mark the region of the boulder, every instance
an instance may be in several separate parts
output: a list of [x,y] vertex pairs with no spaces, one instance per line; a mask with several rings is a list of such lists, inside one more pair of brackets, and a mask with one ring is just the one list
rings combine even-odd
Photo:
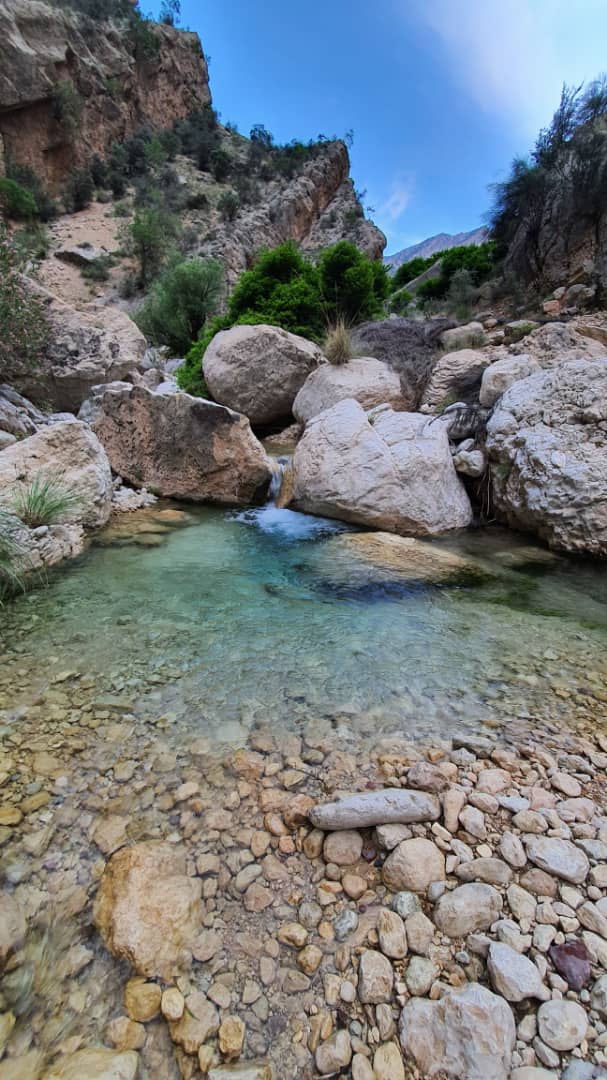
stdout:
[[466,491],[453,466],[447,433],[441,423],[433,423],[419,413],[395,412],[387,406],[380,406],[367,414],[358,402],[346,399],[312,419],[296,449],[293,460],[294,482],[294,506],[305,511],[407,535],[430,535],[468,525],[472,519],[472,511]]
[[146,350],[146,341],[142,333],[126,313],[115,307],[89,307],[78,311],[28,279],[24,279],[28,289],[43,301],[51,328],[49,341],[40,364],[34,368],[28,367],[8,372],[6,378],[36,403],[44,405],[50,402],[55,408],[75,412],[96,385],[121,379],[142,365]]
[[526,354],[517,355],[504,357],[491,364],[483,371],[479,395],[480,404],[485,407],[492,407],[508,388],[515,383],[541,369],[541,365],[538,360]]
[[11,500],[15,492],[26,487],[37,477],[56,480],[57,484],[76,495],[78,501],[61,515],[62,523],[79,523],[91,528],[103,526],[110,515],[112,492],[112,477],[108,458],[98,439],[85,423],[70,419],[42,428],[32,435],[0,452],[0,500],[7,502]]
[[500,399],[487,427],[487,449],[491,466],[493,498],[497,514],[513,527],[537,534],[552,547],[578,554],[607,556],[607,362],[605,358],[567,362],[549,370],[538,372],[512,385]]
[[[433,410],[458,401],[466,402],[477,398],[482,375],[489,364],[489,359],[483,352],[468,348],[463,348],[456,351],[446,353],[436,361],[424,393],[422,403]],[[448,335],[457,331],[447,331]]]
[[475,346],[480,347],[486,342],[486,336],[482,323],[473,320],[472,322],[445,330],[441,335],[440,340],[444,349],[448,351],[460,351]]
[[309,819],[316,828],[327,831],[341,829],[355,829],[384,824],[404,824],[438,820],[440,814],[440,802],[435,796],[419,791],[386,788],[380,791],[372,791],[348,796],[336,802],[315,805],[308,815]]
[[509,1006],[503,999],[477,983],[470,983],[462,989],[448,993],[438,1001],[418,999],[409,1001],[402,1010],[399,1028],[401,1046],[405,1055],[414,1061],[422,1076],[429,1079],[438,1076],[455,1079],[489,1077],[493,1080],[507,1080],[516,1036],[514,1016]]
[[265,425],[289,416],[296,396],[308,377],[325,359],[318,346],[302,337],[273,326],[263,324],[235,326],[214,336],[205,353],[203,365],[205,379],[214,400],[246,415],[252,424]]
[[139,974],[149,977],[160,977],[168,981],[191,962],[191,949],[201,928],[202,910],[200,900],[202,888],[202,879],[187,877],[185,850],[180,846],[160,841],[145,841],[117,851],[106,865],[94,904],[93,920],[108,948],[114,955],[128,960]]
[[223,503],[248,503],[264,501],[271,477],[270,462],[263,448],[253,434],[247,418],[220,405],[183,393],[158,394],[144,387],[122,382],[99,387],[81,409],[80,416],[88,421],[105,448],[113,470],[135,487],[148,486],[164,497]]
[[133,1051],[119,1052],[102,1048],[92,1048],[78,1051],[60,1058],[44,1075],[43,1080],[103,1080],[134,1080],[138,1070],[139,1056]]
[[341,365],[323,364],[310,374],[296,396],[293,406],[293,413],[296,419],[304,424],[319,413],[343,400],[350,399],[357,400],[366,410],[385,402],[396,409],[405,409],[398,374],[385,362],[367,357],[353,359]]

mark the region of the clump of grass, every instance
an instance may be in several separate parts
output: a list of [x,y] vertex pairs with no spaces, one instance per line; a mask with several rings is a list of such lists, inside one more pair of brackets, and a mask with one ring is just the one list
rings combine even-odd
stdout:
[[30,482],[19,489],[13,499],[12,508],[15,515],[27,526],[33,528],[54,523],[76,508],[82,503],[78,493],[65,484],[61,475],[44,475],[40,472]]
[[335,323],[329,326],[322,346],[323,352],[331,364],[338,365],[344,364],[351,360],[354,356],[354,351],[352,343],[350,327],[347,324],[344,319],[338,319]]
[[23,580],[17,568],[18,564],[24,553],[23,548],[18,538],[20,523],[14,514],[4,508],[0,507],[0,606],[4,595],[17,590],[23,587]]

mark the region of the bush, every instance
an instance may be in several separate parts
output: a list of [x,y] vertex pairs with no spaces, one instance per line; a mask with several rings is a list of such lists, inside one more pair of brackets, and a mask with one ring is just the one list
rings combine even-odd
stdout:
[[67,135],[73,139],[78,130],[82,111],[82,100],[72,80],[66,79],[58,82],[53,88],[51,103],[51,112],[54,119],[60,124]]
[[100,282],[104,282],[108,280],[110,276],[110,271],[115,261],[112,255],[102,255],[82,266],[81,271],[82,277],[89,281]]
[[223,267],[217,260],[193,258],[185,261],[178,261],[169,266],[156,283],[150,295],[136,316],[136,322],[153,344],[169,346],[176,355],[185,355],[193,340],[198,337],[209,317],[215,314],[221,301],[224,284]]
[[400,290],[392,294],[388,303],[389,311],[395,314],[402,315],[407,313],[414,299],[413,294],[403,287]]
[[50,335],[50,329],[43,302],[30,292],[18,272],[18,266],[14,250],[7,240],[6,234],[0,225],[0,326],[2,330],[0,337],[0,381],[10,381],[12,374],[35,365],[39,360]]
[[423,299],[444,299],[447,295],[454,275],[461,270],[466,270],[469,275],[470,285],[478,286],[496,273],[500,257],[498,246],[494,241],[488,241],[480,245],[469,245],[452,248],[441,254],[441,269],[440,276],[431,279],[421,284],[417,290],[417,296]]
[[33,195],[18,183],[10,178],[2,177],[0,181],[0,206],[5,216],[12,219],[21,220],[30,220],[38,216],[38,207]]
[[227,191],[223,193],[218,202],[218,209],[224,220],[230,222],[234,220],[240,207],[240,199],[235,191]]
[[476,296],[477,291],[474,286],[471,273],[468,269],[462,267],[453,274],[446,297],[449,310],[459,319],[468,319],[470,312],[470,307]]
[[219,330],[227,328],[223,325],[223,320],[213,320],[212,324],[213,329],[208,331],[197,341],[192,345],[187,354],[184,363],[176,372],[176,379],[179,387],[187,393],[204,398],[210,398],[208,389],[202,371],[202,358],[210,341]]
[[38,216],[42,222],[47,222],[57,215],[57,206],[40,179],[29,166],[10,165],[7,171],[8,178],[14,180],[31,194],[37,205]]
[[12,242],[18,266],[24,266],[31,260],[42,260],[47,256],[50,248],[50,240],[47,228],[39,222],[33,222],[26,225],[13,234]]
[[172,242],[177,235],[178,227],[176,219],[171,215],[155,208],[145,208],[137,211],[129,229],[128,242],[129,253],[135,257],[139,265],[138,282],[141,287],[146,287],[157,277],[169,253]]
[[341,241],[322,253],[319,260],[320,290],[327,311],[331,317],[342,318],[350,323],[361,322],[379,315],[382,310],[382,304],[389,291],[389,284],[387,272],[381,263],[373,263],[354,245],[346,241]]
[[85,167],[71,173],[65,189],[63,199],[66,210],[70,213],[78,212],[88,207],[92,200],[94,193],[94,183],[89,169]]
[[232,163],[231,155],[219,148],[212,151],[210,158],[210,166],[215,180],[219,183],[223,183],[230,174]]
[[437,262],[441,257],[444,252],[438,252],[427,258],[417,257],[399,266],[395,273],[390,278],[390,286],[392,292],[397,292],[401,287],[406,285],[422,274]]
[[339,319],[335,324],[330,327],[323,342],[322,348],[324,354],[331,364],[338,365],[345,364],[353,358],[354,354],[351,337],[350,329],[343,319]]
[[61,474],[49,475],[38,474],[28,484],[18,489],[13,499],[12,507],[16,516],[28,527],[33,528],[54,523],[65,517],[71,511],[79,507],[81,503],[80,495],[65,483]]
[[99,154],[94,154],[89,164],[91,177],[96,188],[105,188],[108,184],[108,167],[105,161],[101,158]]

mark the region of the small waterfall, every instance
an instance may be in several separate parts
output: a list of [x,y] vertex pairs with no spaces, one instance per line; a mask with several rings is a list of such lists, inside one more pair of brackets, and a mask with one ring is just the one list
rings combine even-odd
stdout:
[[272,466],[272,477],[269,489],[269,503],[273,506],[280,509],[286,507],[291,500],[293,492],[293,483],[292,458],[287,456],[282,456],[275,458],[270,458]]

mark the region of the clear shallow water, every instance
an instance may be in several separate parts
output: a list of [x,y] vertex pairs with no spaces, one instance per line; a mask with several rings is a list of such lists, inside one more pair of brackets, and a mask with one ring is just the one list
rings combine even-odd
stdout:
[[[311,720],[325,720],[346,742],[385,735],[450,736],[522,718],[568,721],[604,717],[607,662],[607,576],[603,566],[566,561],[501,530],[478,531],[378,558],[360,552],[354,532],[329,522],[270,507],[236,514],[213,508],[187,509],[187,523],[174,528],[145,513],[124,518],[77,561],[51,575],[47,588],[27,595],[2,610],[0,645],[10,657],[18,649],[21,673],[29,673],[32,694],[64,672],[93,676],[96,696],[110,693],[152,720],[162,717],[176,734],[206,736],[215,744],[242,742],[252,727],[268,725],[297,730]],[[3,688],[0,705],[13,708],[19,701]]]

